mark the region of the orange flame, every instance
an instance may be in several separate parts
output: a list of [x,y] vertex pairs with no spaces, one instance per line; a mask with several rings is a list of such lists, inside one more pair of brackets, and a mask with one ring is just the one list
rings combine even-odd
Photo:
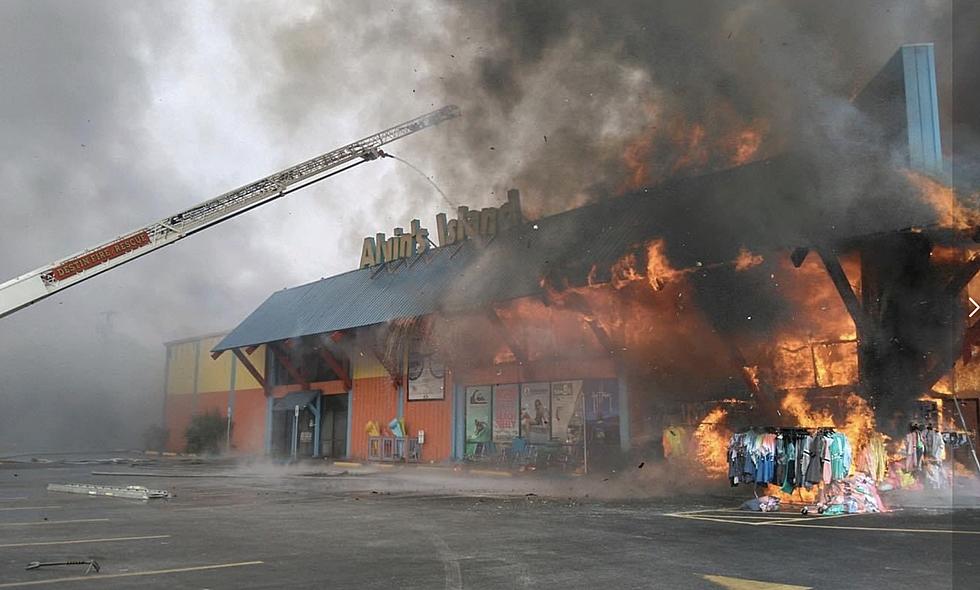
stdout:
[[972,194],[969,200],[974,206],[967,206],[960,202],[955,190],[951,187],[932,177],[922,173],[906,169],[905,174],[911,184],[919,191],[920,197],[934,209],[939,218],[940,226],[961,230],[971,229],[980,224],[980,210],[976,205],[980,199],[980,193]]
[[710,411],[707,415],[698,425],[693,434],[697,447],[697,458],[707,474],[713,476],[722,476],[727,474],[727,453],[728,445],[732,432],[725,426],[724,421],[728,413],[726,409],[718,407]]

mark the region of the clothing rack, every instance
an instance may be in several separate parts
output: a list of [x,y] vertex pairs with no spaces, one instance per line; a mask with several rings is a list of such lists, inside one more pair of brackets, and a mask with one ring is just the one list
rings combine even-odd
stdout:
[[798,489],[815,490],[818,505],[824,505],[825,484],[844,479],[848,476],[852,458],[851,442],[831,424],[816,427],[790,426],[752,426],[744,428],[732,435],[727,453],[729,466],[729,478],[733,486],[743,484],[753,484],[753,494],[758,498],[758,487],[774,485],[786,494],[795,493]]

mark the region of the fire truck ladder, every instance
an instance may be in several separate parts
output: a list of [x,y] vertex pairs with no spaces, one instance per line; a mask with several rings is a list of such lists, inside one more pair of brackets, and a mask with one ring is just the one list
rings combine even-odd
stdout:
[[6,316],[53,294],[181,239],[323,179],[368,161],[374,160],[385,155],[380,148],[387,144],[460,115],[458,107],[450,105],[403,123],[238,188],[147,226],[125,234],[109,242],[55,262],[0,284],[0,317]]

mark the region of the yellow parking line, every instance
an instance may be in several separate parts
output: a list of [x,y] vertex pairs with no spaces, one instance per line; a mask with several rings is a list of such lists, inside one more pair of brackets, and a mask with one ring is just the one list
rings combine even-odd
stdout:
[[51,505],[53,506],[39,506],[17,507],[12,507],[0,508],[0,511],[12,511],[29,510],[52,509],[59,509],[63,507],[61,506]]
[[789,518],[798,518],[794,515],[792,516],[786,513],[781,513],[775,512],[773,513],[767,513],[767,515],[751,513],[749,514],[734,514],[730,513],[724,514],[717,514],[704,513],[693,515],[691,516],[708,517],[714,517],[725,518],[729,517],[738,518],[752,519],[773,520]]
[[773,523],[772,526],[789,526],[807,528],[814,528],[844,530],[855,530],[870,531],[893,532],[922,533],[964,534],[980,535],[980,531],[965,531],[937,529],[914,529],[896,528],[874,527],[841,526],[831,525],[812,525],[788,523]]
[[0,544],[0,548],[55,545],[70,544],[97,543],[107,542],[126,541],[144,540],[170,538],[172,535],[163,535],[138,536],[124,537],[106,538],[84,539],[70,540],[35,542],[18,543]]
[[863,514],[873,514],[871,513],[843,513],[845,514],[827,515],[816,515],[802,516],[791,519],[794,521],[821,521],[830,519],[859,516]]
[[7,588],[80,581],[95,581],[105,579],[169,574],[229,568],[263,564],[263,560],[209,565],[148,571],[140,572],[130,572],[114,574],[79,576],[70,577],[7,583],[0,584],[0,588]]
[[468,473],[479,475],[501,477],[513,477],[513,474],[510,472],[499,471],[479,469],[471,469]]
[[62,524],[81,523],[102,522],[106,522],[110,520],[107,518],[96,518],[92,519],[81,519],[57,521],[40,521],[16,523],[0,523],[0,527],[28,526]]
[[676,513],[674,514],[667,514],[667,516],[673,516],[673,517],[710,522],[719,522],[744,525],[754,525],[758,523],[726,519],[720,517],[689,515]]

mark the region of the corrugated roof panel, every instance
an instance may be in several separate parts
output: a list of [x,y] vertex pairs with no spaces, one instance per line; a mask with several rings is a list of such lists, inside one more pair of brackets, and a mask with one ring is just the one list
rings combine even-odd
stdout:
[[[915,226],[924,227],[935,221],[935,211],[913,194],[903,176],[870,175],[863,186],[846,186],[847,195],[835,194],[841,188],[832,181],[823,187],[810,168],[793,157],[785,156],[710,175],[680,180],[657,188],[601,202],[538,220],[535,224],[504,232],[486,244],[470,241],[429,251],[421,257],[349,272],[274,293],[218,344],[215,351],[387,322],[394,319],[447,311],[457,312],[485,307],[491,303],[539,294],[543,276],[559,284],[562,277],[585,277],[592,265],[606,271],[631,248],[655,238],[664,238],[670,262],[678,268],[733,260],[743,247],[755,252],[837,241],[855,236]],[[870,204],[863,208],[858,197]]]

